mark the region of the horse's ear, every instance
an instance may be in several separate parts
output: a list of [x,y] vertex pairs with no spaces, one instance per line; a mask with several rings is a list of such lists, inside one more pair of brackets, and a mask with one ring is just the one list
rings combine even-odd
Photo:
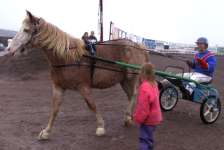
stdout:
[[33,15],[30,11],[26,10],[27,16],[31,23],[35,23],[35,24],[40,20],[38,18]]

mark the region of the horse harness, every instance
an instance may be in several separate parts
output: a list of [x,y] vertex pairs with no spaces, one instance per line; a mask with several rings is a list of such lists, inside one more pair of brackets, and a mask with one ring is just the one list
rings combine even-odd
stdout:
[[84,55],[82,56],[88,59],[90,59],[90,61],[89,62],[85,62],[75,61],[74,63],[68,64],[51,65],[52,68],[56,69],[72,67],[89,67],[90,69],[91,84],[93,84],[94,78],[95,69],[97,68],[100,69],[112,71],[120,73],[125,73],[134,75],[138,75],[140,73],[137,71],[129,71],[124,68],[119,67],[119,68],[112,67],[101,65],[97,65],[96,62],[99,61],[109,64],[114,64],[113,61],[112,61],[98,57],[90,55]]
[[[127,71],[125,67],[121,68],[123,67],[118,68],[118,69],[114,67],[110,67],[101,65],[97,65],[96,62],[99,61],[109,64],[115,64],[115,61],[113,61],[99,57],[95,56],[97,55],[92,55],[91,52],[90,55],[83,55],[83,57],[90,59],[89,63],[81,63],[80,61],[76,61],[76,62],[70,64],[66,64],[52,65],[52,68],[58,69],[62,68],[73,67],[89,67],[90,69],[91,82],[93,83],[94,73],[96,68],[113,71],[116,72],[124,73],[124,72],[128,74],[137,75],[139,74],[139,71]],[[151,53],[158,55],[172,59],[175,59],[174,56],[170,55],[162,54],[158,52],[154,52],[154,51]],[[95,45],[102,45],[119,46],[123,46],[125,45],[119,44],[102,43],[98,43]],[[182,58],[176,57],[176,59],[181,61],[185,61],[187,60]],[[147,50],[142,48],[141,48],[130,45],[130,46],[138,49]],[[88,49],[87,51],[90,52]]]

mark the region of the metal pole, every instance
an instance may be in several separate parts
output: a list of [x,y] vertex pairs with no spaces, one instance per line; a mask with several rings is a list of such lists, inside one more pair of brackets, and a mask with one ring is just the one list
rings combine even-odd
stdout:
[[111,20],[110,25],[110,29],[109,36],[109,40],[113,39],[112,38],[112,28],[113,22]]
[[100,6],[100,42],[103,42],[103,0],[100,0],[99,4]]

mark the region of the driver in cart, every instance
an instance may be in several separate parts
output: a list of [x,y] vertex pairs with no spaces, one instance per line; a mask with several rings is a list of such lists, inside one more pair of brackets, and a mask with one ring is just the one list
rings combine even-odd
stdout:
[[184,74],[184,77],[189,78],[196,81],[200,83],[209,83],[212,81],[216,66],[216,59],[215,54],[208,50],[208,42],[207,38],[201,37],[196,41],[197,47],[195,48],[198,52],[195,55],[193,61],[187,61],[188,66],[192,68],[193,70],[193,72]]

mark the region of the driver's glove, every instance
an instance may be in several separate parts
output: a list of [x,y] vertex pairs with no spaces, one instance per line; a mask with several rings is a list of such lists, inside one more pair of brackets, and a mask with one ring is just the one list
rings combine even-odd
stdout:
[[208,69],[208,64],[205,60],[198,58],[197,61],[202,67],[202,68],[207,69]]

